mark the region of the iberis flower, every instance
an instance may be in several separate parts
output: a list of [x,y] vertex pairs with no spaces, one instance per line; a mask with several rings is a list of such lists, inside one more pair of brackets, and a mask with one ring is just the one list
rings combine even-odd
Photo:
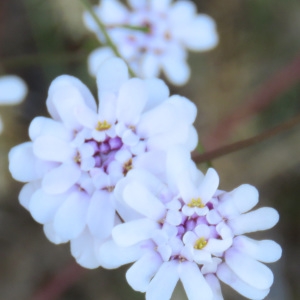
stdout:
[[265,207],[250,211],[258,202],[258,192],[252,185],[244,184],[229,192],[218,190],[219,180],[217,172],[210,167],[205,176],[190,162],[189,153],[180,148],[170,150],[167,156],[166,165],[167,176],[164,182],[145,170],[134,170],[116,186],[116,194],[119,202],[124,202],[139,214],[139,218],[129,219],[115,227],[112,232],[112,239],[101,245],[98,255],[101,264],[107,268],[115,268],[121,265],[134,262],[125,275],[132,289],[146,293],[146,300],[163,300],[170,299],[177,282],[181,281],[189,299],[218,300],[223,298],[219,280],[230,286],[245,297],[251,299],[263,299],[268,293],[273,281],[273,273],[262,262],[269,263],[278,260],[281,255],[281,247],[272,240],[257,241],[243,234],[268,229],[278,222],[278,212],[272,208]]
[[[198,14],[194,3],[190,1],[175,1],[173,4],[171,0],[128,0],[131,9],[129,9],[117,0],[102,0],[99,5],[94,8],[96,13],[106,27],[109,35],[123,57],[139,77],[146,78],[158,77],[161,69],[171,83],[178,85],[186,84],[190,74],[190,69],[187,63],[187,50],[198,51],[205,51],[211,49],[217,45],[218,41],[218,37],[214,20],[206,14]],[[109,57],[113,56],[113,51],[107,47],[95,49],[90,55],[89,60],[89,69],[91,74],[95,75],[100,64]],[[91,30],[96,33],[100,41],[105,44],[105,39],[93,18],[86,12],[84,16],[84,20],[87,27]]]
[[[25,83],[20,77],[13,75],[8,75],[0,77],[0,104],[3,105],[14,105],[18,104],[23,101],[27,94],[27,87]],[[1,119],[0,120],[0,134],[2,131],[3,127]]]
[[[93,253],[96,245],[110,236],[113,227],[119,220],[113,191],[117,183],[121,179],[132,169],[146,169],[162,177],[166,150],[178,144],[185,144],[190,151],[197,145],[197,133],[192,125],[196,115],[196,106],[185,97],[177,96],[169,97],[169,89],[160,79],[143,80],[135,78],[128,79],[127,65],[119,58],[113,58],[104,63],[97,76],[99,108],[87,87],[79,80],[71,76],[63,75],[55,79],[50,86],[46,104],[52,118],[36,117],[31,123],[29,130],[30,141],[14,147],[9,153],[9,167],[13,177],[17,180],[28,183],[23,187],[19,198],[22,205],[29,210],[35,220],[43,224],[45,233],[52,242],[59,243],[71,241],[71,251],[79,263],[87,267],[94,267],[98,265]],[[120,207],[123,215],[126,208]]]

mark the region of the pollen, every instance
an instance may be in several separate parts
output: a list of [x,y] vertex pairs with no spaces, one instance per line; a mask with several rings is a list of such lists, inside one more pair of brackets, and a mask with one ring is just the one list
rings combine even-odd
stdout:
[[129,159],[128,161],[124,163],[123,168],[123,172],[125,176],[133,167],[132,164],[132,159]]
[[108,129],[111,128],[111,124],[110,124],[105,120],[102,122],[98,121],[96,128],[97,131],[103,131]]
[[203,238],[200,238],[196,241],[194,245],[194,249],[200,250],[204,248],[207,244],[208,243],[206,239],[202,237]]
[[204,208],[206,206],[203,203],[201,198],[200,197],[198,198],[192,198],[192,199],[187,205],[187,206],[192,207]]
[[79,153],[77,153],[77,154],[74,158],[75,163],[80,163],[81,161],[81,157]]

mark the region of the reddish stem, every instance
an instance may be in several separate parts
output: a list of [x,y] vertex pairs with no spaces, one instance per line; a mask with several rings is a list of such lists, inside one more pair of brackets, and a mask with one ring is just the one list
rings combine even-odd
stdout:
[[237,108],[221,121],[219,123],[214,129],[204,140],[204,144],[207,149],[211,149],[221,144],[239,124],[245,121],[253,115],[266,109],[277,97],[282,94],[300,80],[300,56],[298,55],[295,59],[266,81],[262,85],[257,91],[243,102],[240,107]]
[[87,270],[81,267],[76,263],[74,262],[69,265],[56,274],[53,278],[38,290],[33,296],[32,300],[52,300],[57,299],[76,282],[77,282],[86,271]]

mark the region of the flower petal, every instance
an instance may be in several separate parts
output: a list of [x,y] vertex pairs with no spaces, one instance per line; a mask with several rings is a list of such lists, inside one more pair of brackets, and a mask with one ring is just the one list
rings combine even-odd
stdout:
[[75,129],[78,125],[76,118],[72,115],[72,110],[76,105],[81,104],[81,105],[86,104],[90,108],[95,111],[97,109],[95,100],[88,88],[78,79],[72,76],[66,75],[61,75],[52,81],[49,89],[48,96],[46,102],[47,108],[51,116],[56,120],[63,120],[67,124],[69,128]]
[[119,92],[119,96],[117,102],[117,118],[126,124],[136,124],[131,122],[137,122],[147,102],[148,96],[145,84],[141,79],[136,78],[132,78],[126,82],[122,85]]
[[190,70],[189,66],[185,60],[183,59],[175,58],[171,56],[167,57],[165,57],[162,61],[162,68],[166,76],[172,84],[177,85],[184,85],[188,80],[190,76]]
[[28,210],[29,210],[29,206],[30,200],[32,196],[35,192],[37,190],[40,188],[40,181],[31,181],[23,186],[20,192],[19,197],[19,201],[22,206]]
[[57,212],[58,208],[62,205],[65,200],[67,195],[65,194],[54,195],[50,195],[46,193],[41,189],[38,189],[32,196],[29,205],[29,209],[32,216],[37,222],[44,224],[52,221],[56,212]]
[[87,223],[92,234],[101,240],[107,239],[110,235],[115,222],[115,210],[112,197],[114,197],[110,193],[103,191],[96,191],[90,200],[87,216]]
[[243,281],[225,264],[227,263],[223,263],[218,267],[217,274],[218,278],[226,284],[230,286],[239,293],[245,297],[249,298],[250,299],[258,299],[256,300],[264,299],[267,295],[269,293],[270,289],[261,289],[253,288],[255,287],[249,285]]
[[88,70],[91,75],[95,77],[96,77],[97,74],[100,67],[104,61],[112,57],[114,57],[114,54],[111,48],[107,47],[102,47],[94,50],[89,54],[88,59]]
[[257,261],[248,255],[244,254],[233,248],[230,249],[225,252],[225,259],[226,263],[235,274],[243,281],[253,287],[262,290],[269,289],[273,282],[273,274],[270,269],[263,264]]
[[66,141],[70,141],[71,140],[73,136],[73,132],[69,130],[66,129],[61,122],[58,122],[52,119],[44,117],[35,117],[32,121],[29,127],[29,134],[30,138],[34,141],[37,137],[46,135],[47,136],[55,136],[55,137]]
[[151,109],[159,105],[160,104],[169,97],[170,92],[168,87],[164,82],[163,80],[157,78],[153,78],[151,79],[145,79],[144,82],[146,85],[147,92],[149,96],[148,101],[145,107],[144,111],[150,110]]
[[49,241],[50,241],[55,244],[59,244],[68,242],[68,239],[66,238],[61,237],[55,230],[53,226],[53,222],[52,222],[45,224],[43,227],[44,232]]
[[65,192],[77,182],[80,176],[81,172],[77,165],[73,164],[63,164],[58,167],[53,169],[46,174],[45,175],[42,181],[42,186],[46,193],[53,194],[57,194]]
[[267,207],[263,207],[258,209],[239,216],[233,219],[228,221],[228,225],[233,231],[235,235],[238,235],[246,233],[269,229],[273,227],[277,223],[279,219],[279,214],[275,209]]
[[147,289],[151,280],[154,275],[158,270],[162,264],[162,259],[157,252],[153,251],[154,252],[149,252],[144,255],[136,262],[130,267],[126,273],[126,278],[130,286],[135,290],[141,292],[145,292]]
[[73,149],[69,143],[61,139],[54,136],[38,136],[33,143],[33,151],[36,156],[40,159],[45,160],[57,162],[63,162],[72,158],[72,156],[75,156],[75,149]]
[[109,240],[101,245],[98,252],[98,259],[100,263],[104,268],[111,269],[117,268],[121,266],[126,264],[131,263],[137,260],[145,254],[145,251],[149,251],[149,249],[154,249],[154,244],[150,241],[144,241],[128,247],[121,247],[116,244],[113,240]]
[[85,230],[80,236],[70,241],[70,247],[72,256],[76,259],[77,263],[84,267],[84,268],[93,269],[99,267],[100,264],[97,258],[95,248],[95,238],[90,234],[88,230]]
[[178,269],[178,262],[174,260],[163,263],[154,277],[151,281],[147,289],[146,294],[146,300],[161,300],[170,299],[179,278]]
[[245,236],[238,236],[234,238],[233,244],[233,248],[235,248],[240,252],[248,255],[252,257],[257,260],[267,263],[271,263],[276,261],[281,257],[282,251],[281,247],[275,242],[271,240],[264,240],[258,241]]
[[105,60],[98,70],[97,77],[98,94],[98,98],[101,99],[101,94],[104,92],[111,92],[117,94],[120,88],[129,78],[127,66],[124,61],[119,58],[112,58]]
[[189,300],[208,300],[213,299],[213,294],[211,288],[202,274],[197,264],[190,262],[186,261],[181,263],[178,268],[179,272],[180,279],[182,283],[186,293]]
[[165,207],[161,201],[156,197],[146,188],[142,185],[137,182],[132,182],[126,186],[123,192],[123,195],[125,202],[137,211],[152,220],[158,221],[165,217],[166,211]]
[[112,231],[112,236],[116,243],[121,246],[130,246],[144,240],[151,238],[154,230],[159,228],[159,224],[156,222],[149,219],[140,219],[117,225]]
[[217,277],[213,274],[208,274],[206,275],[205,276],[206,282],[208,283],[213,293],[213,300],[224,300],[221,289],[220,283]]
[[11,149],[9,153],[9,170],[13,178],[17,180],[22,182],[26,182],[36,180],[40,178],[40,174],[37,172],[35,167],[37,159],[33,152],[33,142],[27,142],[16,146]]
[[56,232],[64,239],[73,239],[79,236],[84,229],[86,224],[86,217],[89,201],[88,196],[84,193],[79,191],[75,191],[68,196],[68,197],[58,210],[55,216],[53,225]]
[[24,81],[19,77],[15,75],[7,75],[5,76],[1,76],[0,79],[0,104],[3,105],[13,105],[18,104],[23,101],[27,94],[27,87]]

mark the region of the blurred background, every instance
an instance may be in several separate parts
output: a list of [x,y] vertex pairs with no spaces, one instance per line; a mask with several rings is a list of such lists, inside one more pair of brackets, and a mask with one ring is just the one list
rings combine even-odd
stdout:
[[[11,179],[8,169],[7,153],[12,146],[28,140],[28,126],[34,117],[40,115],[47,116],[45,102],[49,85],[57,75],[70,74],[79,78],[96,94],[95,80],[88,75],[86,60],[88,53],[100,45],[94,35],[86,30],[82,21],[83,6],[76,0],[0,0],[0,74],[18,74],[28,83],[29,92],[25,101],[19,106],[7,107],[1,106],[0,111],[5,128],[0,138],[0,299],[7,300],[35,299],[34,295],[73,262],[68,244],[56,246],[49,242],[44,235],[42,229],[18,203],[18,193],[23,185]],[[242,107],[264,87],[267,91],[286,79],[288,88],[275,92],[269,105],[235,125],[226,137],[207,144],[210,149],[256,135],[285,121],[300,113],[300,34],[300,0],[243,0],[211,1],[197,0],[198,11],[212,16],[216,21],[221,41],[214,51],[202,53],[190,53],[189,60],[192,70],[191,80],[183,87],[170,86],[171,93],[183,95],[195,102],[198,107],[198,116],[195,124],[200,138],[207,141],[216,127],[236,109]],[[291,130],[249,148],[215,159],[212,165],[218,170],[221,180],[221,189],[230,190],[243,183],[255,185],[260,191],[260,206],[273,206],[279,211],[281,218],[279,224],[270,231],[259,234],[260,238],[274,239],[283,247],[283,257],[279,262],[269,265],[275,274],[275,281],[267,300],[300,300],[300,216],[300,125]],[[71,274],[78,274],[78,280],[64,289],[63,293],[56,300],[76,299],[92,300],[101,299],[144,299],[144,295],[133,291],[127,284],[125,278],[126,267],[115,271],[99,269],[81,272],[79,268],[71,269]],[[225,299],[237,300],[243,297],[223,286]],[[187,299],[179,285],[172,299]],[[285,74],[280,71],[286,68],[294,70]],[[277,79],[266,85],[273,76]]]

